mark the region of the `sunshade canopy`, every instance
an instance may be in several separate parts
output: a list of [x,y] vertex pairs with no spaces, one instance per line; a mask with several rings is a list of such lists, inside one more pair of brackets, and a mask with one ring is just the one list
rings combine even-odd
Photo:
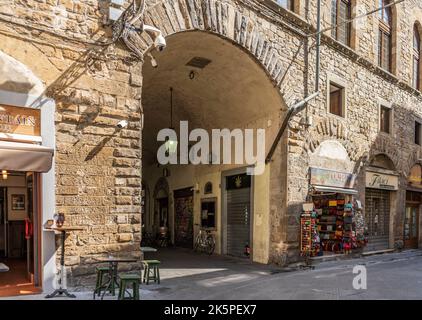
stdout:
[[47,172],[51,169],[54,150],[50,148],[34,144],[21,143],[4,141],[0,141],[0,170],[20,171],[43,172],[43,173]]

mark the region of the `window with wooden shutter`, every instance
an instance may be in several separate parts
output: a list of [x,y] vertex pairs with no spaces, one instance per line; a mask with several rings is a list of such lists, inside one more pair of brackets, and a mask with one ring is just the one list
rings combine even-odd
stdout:
[[391,123],[391,109],[385,106],[381,106],[380,109],[380,131],[386,133],[390,133]]
[[421,124],[419,122],[415,121],[414,140],[415,144],[420,145],[421,145]]
[[330,83],[330,97],[329,112],[338,116],[343,117],[345,116],[344,103],[344,88],[341,87],[334,84]]
[[419,31],[417,26],[415,24],[414,28],[413,47],[413,70],[412,83],[413,87],[419,90],[420,90],[420,36]]
[[[391,8],[387,7],[380,11],[379,16],[379,28],[378,51],[378,63],[380,67],[390,72],[392,71],[392,21]],[[384,7],[389,4],[390,4],[390,0],[379,0],[380,7]]]
[[331,20],[332,26],[337,26],[332,29],[332,37],[338,41],[346,45],[350,46],[350,37],[351,27],[350,29],[351,24],[344,22],[351,19],[351,4],[350,0],[332,0],[331,3],[332,8],[331,13]]

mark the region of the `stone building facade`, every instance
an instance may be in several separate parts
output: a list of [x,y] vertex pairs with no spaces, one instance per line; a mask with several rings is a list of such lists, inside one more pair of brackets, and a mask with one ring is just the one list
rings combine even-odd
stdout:
[[[66,241],[66,261],[72,285],[78,286],[91,281],[95,265],[95,258],[112,253],[140,256],[141,222],[142,141],[156,138],[143,135],[143,62],[136,59],[122,42],[111,43],[111,28],[107,19],[110,2],[97,0],[2,0],[0,4],[0,51],[4,67],[0,84],[0,104],[43,109],[45,101],[54,106],[54,133],[51,145],[55,150],[53,170],[43,174],[43,203],[41,218],[43,223],[55,213],[64,213],[68,225],[87,227],[86,232],[71,234]],[[393,7],[392,62],[391,73],[378,67],[378,18],[373,14],[352,24],[350,47],[332,39],[330,30],[322,35],[319,95],[308,103],[306,110],[293,117],[263,177],[257,178],[256,187],[261,186],[265,196],[257,199],[256,221],[262,222],[253,228],[261,246],[252,259],[264,263],[284,264],[299,259],[299,215],[309,193],[309,166],[330,162],[315,156],[326,141],[336,141],[346,152],[345,164],[332,170],[346,169],[358,176],[355,188],[365,210],[365,171],[375,157],[382,154],[392,161],[399,185],[391,203],[389,247],[403,237],[406,191],[411,168],[420,161],[420,146],[414,143],[414,120],[422,119],[420,91],[412,86],[413,29],[415,24],[422,22],[422,10],[414,0]],[[293,12],[270,0],[147,0],[144,22],[156,26],[167,37],[192,31],[202,31],[224,40],[252,59],[266,75],[281,101],[270,117],[273,123],[266,147],[271,144],[287,108],[314,92],[315,72],[315,38],[306,36],[316,31],[316,1],[294,0]],[[42,283],[45,290],[49,287],[54,276],[56,246],[51,234],[40,229],[42,251]],[[345,88],[345,118],[330,114],[327,108],[330,80]],[[379,133],[380,104],[391,108],[393,114],[390,134]],[[352,0],[352,16],[377,8],[378,0]],[[331,25],[331,0],[322,0],[322,29]],[[152,49],[152,39],[141,36],[136,44],[145,54]],[[129,120],[128,128],[115,128],[119,120]],[[156,180],[148,187],[153,190]]]

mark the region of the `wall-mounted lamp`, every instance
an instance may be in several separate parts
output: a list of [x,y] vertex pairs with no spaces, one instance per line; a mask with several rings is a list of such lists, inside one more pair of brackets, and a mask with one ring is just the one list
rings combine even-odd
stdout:
[[[167,137],[167,139],[165,143],[165,147],[167,152],[167,154],[173,154],[177,152],[178,141],[177,140],[173,140],[169,137]],[[172,125],[173,123],[173,89],[171,86],[170,89],[170,129],[174,129]]]
[[2,170],[2,176],[3,180],[6,180],[8,178],[8,174],[7,170]]

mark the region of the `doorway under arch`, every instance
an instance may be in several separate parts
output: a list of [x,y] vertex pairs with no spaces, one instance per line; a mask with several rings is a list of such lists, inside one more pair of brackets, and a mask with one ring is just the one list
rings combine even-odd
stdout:
[[[231,41],[211,33],[199,31],[186,31],[167,36],[167,47],[165,51],[154,54],[158,66],[154,68],[146,57],[143,69],[143,106],[145,123],[143,131],[143,180],[152,189],[156,180],[165,176],[169,187],[169,225],[172,244],[175,238],[174,200],[173,191],[188,188],[193,190],[194,237],[201,227],[202,215],[211,214],[215,215],[216,253],[227,254],[226,242],[229,236],[226,221],[243,222],[239,221],[243,213],[235,213],[230,210],[233,206],[227,205],[228,198],[222,182],[227,176],[238,175],[240,171],[245,172],[248,165],[244,163],[194,165],[190,164],[164,165],[157,163],[157,151],[163,142],[156,141],[159,130],[171,127],[171,117],[176,134],[181,140],[179,126],[180,121],[187,121],[189,130],[201,128],[208,132],[210,137],[213,129],[224,129],[235,130],[254,129],[254,155],[257,150],[255,133],[257,129],[265,129],[265,142],[264,155],[266,155],[278,131],[281,120],[287,108],[279,91],[261,64],[250,54]],[[280,170],[283,165],[282,158],[286,151],[285,139],[281,141],[272,162],[265,167],[264,173],[253,177],[249,195],[251,210],[247,212],[252,216],[245,220],[250,224],[247,229],[251,237],[250,249],[252,260],[268,263],[270,245],[270,199],[282,199],[282,194],[272,195],[277,191],[270,188],[270,180],[279,179],[281,186]],[[204,213],[200,206],[203,201],[215,201],[215,212]],[[210,181],[215,187],[205,194],[203,186]],[[232,142],[230,153],[234,156],[235,148]],[[255,215],[260,223],[253,224]],[[212,151],[206,156],[213,157]],[[238,194],[232,189],[230,194]],[[236,230],[235,226],[231,226],[230,230]],[[189,146],[197,143],[190,141]],[[270,171],[270,166],[277,170]],[[236,239],[236,235],[230,237]]]

